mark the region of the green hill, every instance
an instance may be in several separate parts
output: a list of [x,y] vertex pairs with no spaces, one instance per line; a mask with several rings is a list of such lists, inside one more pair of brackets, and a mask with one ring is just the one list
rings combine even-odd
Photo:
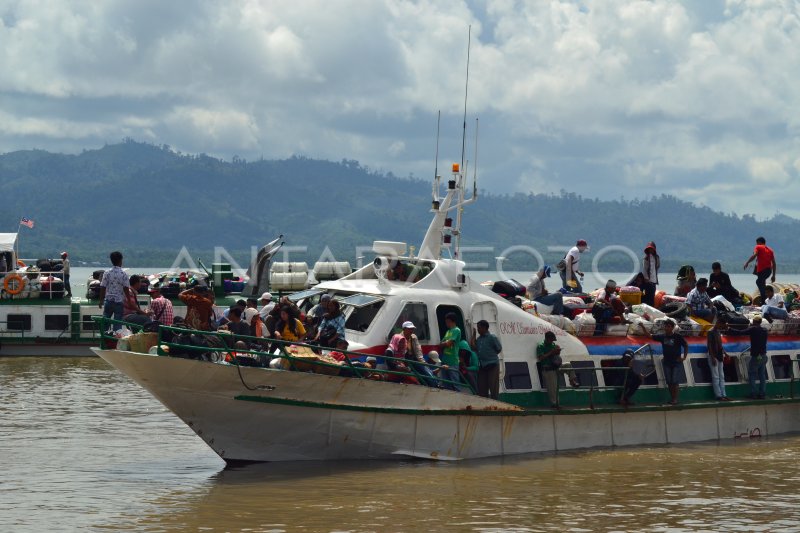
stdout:
[[[22,255],[26,257],[50,257],[67,248],[75,261],[104,261],[110,249],[122,249],[131,266],[167,265],[185,245],[191,254],[212,261],[214,247],[223,247],[245,262],[250,250],[283,233],[288,246],[308,246],[307,254],[292,253],[292,260],[315,261],[327,245],[336,258],[355,262],[356,246],[369,246],[373,240],[400,240],[418,246],[430,220],[430,183],[379,174],[352,161],[332,162],[297,157],[285,160],[225,162],[205,155],[181,155],[168,148],[128,141],[75,155],[54,154],[38,150],[13,152],[0,156],[0,193],[9,207],[0,215],[1,231],[14,231],[21,215],[36,220],[35,230],[22,229]],[[800,221],[781,214],[771,221],[759,222],[754,217],[720,213],[670,196],[630,201],[599,201],[563,191],[560,195],[496,195],[482,191],[479,201],[465,210],[463,245],[492,248],[464,256],[468,262],[491,263],[511,245],[533,246],[547,261],[554,262],[563,254],[547,247],[572,245],[578,237],[589,240],[594,255],[608,245],[626,246],[639,255],[647,241],[655,240],[667,270],[688,262],[703,266],[716,259],[737,266],[748,256],[758,235],[763,235],[776,250],[782,271],[796,271],[800,265],[800,253],[793,246],[800,227]],[[630,262],[623,253],[606,254],[602,266],[630,269]],[[507,268],[529,268],[533,259],[521,252],[511,254]]]

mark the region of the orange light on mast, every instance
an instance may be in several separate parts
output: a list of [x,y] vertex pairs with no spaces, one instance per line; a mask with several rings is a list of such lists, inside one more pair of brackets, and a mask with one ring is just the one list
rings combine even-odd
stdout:
[[457,173],[460,171],[460,167],[459,163],[453,163],[452,166],[452,171],[453,173]]

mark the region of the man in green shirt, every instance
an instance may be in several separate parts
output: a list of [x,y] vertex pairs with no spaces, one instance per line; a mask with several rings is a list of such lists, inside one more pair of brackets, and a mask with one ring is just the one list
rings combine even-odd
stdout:
[[[443,379],[457,383],[461,382],[459,367],[459,345],[462,338],[462,334],[461,330],[456,324],[456,313],[448,313],[445,317],[445,324],[448,329],[442,340],[442,354],[441,359],[442,363],[440,375]],[[453,390],[458,390],[452,383],[443,383],[443,387]]]
[[537,359],[541,364],[542,374],[545,387],[547,391],[551,407],[558,408],[558,380],[556,371],[559,365],[555,365],[554,356],[561,354],[561,348],[555,343],[556,335],[551,331],[547,331],[543,341],[537,347]]

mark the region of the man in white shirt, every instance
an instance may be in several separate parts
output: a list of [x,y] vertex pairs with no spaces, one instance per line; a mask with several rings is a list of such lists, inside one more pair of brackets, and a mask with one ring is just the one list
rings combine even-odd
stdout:
[[765,286],[766,299],[761,309],[764,318],[771,323],[773,319],[784,320],[788,319],[788,312],[785,307],[783,296],[780,292],[776,294],[774,287],[770,285]]
[[275,306],[275,302],[272,302],[272,296],[270,292],[266,292],[261,295],[260,300],[262,307],[259,312],[262,320],[265,321],[270,312],[272,311]]
[[579,269],[580,255],[589,249],[586,240],[580,239],[575,246],[570,249],[563,260],[564,264],[564,268],[559,267],[559,271],[562,281],[562,286],[569,291],[579,293],[583,292],[581,283],[577,280],[579,275],[582,280],[584,273]]

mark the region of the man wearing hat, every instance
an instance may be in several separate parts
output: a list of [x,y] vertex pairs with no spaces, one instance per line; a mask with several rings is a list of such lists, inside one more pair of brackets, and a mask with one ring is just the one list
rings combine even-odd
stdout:
[[272,295],[268,292],[264,292],[260,298],[260,303],[262,306],[259,313],[263,322],[267,317],[275,306],[275,304],[272,300]]
[[421,344],[415,332],[416,328],[412,321],[406,321],[402,323],[402,334],[407,341],[405,357],[409,364],[416,363],[422,363],[413,365],[414,370],[421,375],[424,382],[430,386],[438,386],[438,381],[435,377],[431,368],[425,365],[426,362],[423,353]]
[[531,279],[527,288],[528,298],[538,303],[552,307],[551,315],[559,315],[563,314],[563,294],[559,292],[549,294],[545,286],[544,278],[551,276],[551,268],[545,264]]
[[174,321],[174,310],[172,302],[164,297],[161,293],[160,287],[157,283],[150,286],[149,291],[151,298],[149,310],[153,320],[158,322],[163,325],[168,326],[172,326]]
[[62,272],[64,285],[64,289],[67,297],[71,297],[70,274],[70,262],[68,256],[68,254],[65,250],[61,255],[63,267]]
[[581,284],[578,280],[578,275],[582,280],[584,273],[579,269],[580,255],[589,249],[588,244],[584,239],[579,239],[573,247],[569,250],[564,258],[559,265],[559,271],[562,282],[562,286],[569,291],[579,293],[583,292]]

